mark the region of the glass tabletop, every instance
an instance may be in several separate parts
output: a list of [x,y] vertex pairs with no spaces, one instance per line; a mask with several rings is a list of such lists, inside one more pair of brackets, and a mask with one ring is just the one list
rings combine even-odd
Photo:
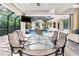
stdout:
[[50,38],[46,35],[32,35],[24,45],[25,48],[32,49],[46,49],[53,48],[54,44],[53,46],[53,42],[51,42]]

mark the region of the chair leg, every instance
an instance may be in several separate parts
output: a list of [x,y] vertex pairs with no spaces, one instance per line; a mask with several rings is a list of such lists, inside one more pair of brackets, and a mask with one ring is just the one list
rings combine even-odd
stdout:
[[11,46],[11,56],[13,56],[13,48]]
[[62,51],[62,56],[64,56],[64,48],[63,46],[61,53]]
[[58,49],[55,54],[55,56],[58,56],[59,49]]
[[20,56],[24,56],[22,54],[22,51],[20,49],[18,52]]
[[58,54],[58,52],[56,52],[55,55],[56,57]]
[[55,40],[51,42],[54,42],[55,47],[56,45],[56,40]]

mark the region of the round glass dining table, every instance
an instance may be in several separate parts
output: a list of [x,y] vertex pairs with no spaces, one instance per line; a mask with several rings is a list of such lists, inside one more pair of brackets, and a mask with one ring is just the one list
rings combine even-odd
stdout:
[[21,52],[25,55],[34,56],[46,56],[54,54],[56,55],[57,49],[54,49],[54,44],[53,43],[48,36],[49,35],[32,35],[32,37],[31,35],[25,44],[24,43],[24,47],[25,49]]
[[50,39],[48,36],[49,35],[34,35],[30,36],[30,37],[24,45],[25,48],[30,49],[49,49],[54,47],[53,41],[52,43]]

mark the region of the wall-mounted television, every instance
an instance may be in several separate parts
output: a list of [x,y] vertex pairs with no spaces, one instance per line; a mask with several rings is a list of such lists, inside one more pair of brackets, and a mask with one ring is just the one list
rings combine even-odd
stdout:
[[21,21],[24,22],[31,22],[31,17],[25,16],[21,16]]

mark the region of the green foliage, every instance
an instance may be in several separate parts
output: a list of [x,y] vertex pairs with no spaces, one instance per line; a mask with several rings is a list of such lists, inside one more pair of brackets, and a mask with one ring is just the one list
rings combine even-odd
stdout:
[[26,22],[26,27],[27,29],[31,29],[32,25],[32,23]]
[[43,24],[44,28],[44,29],[48,29],[48,27],[49,23],[46,21],[45,20]]
[[68,19],[67,19],[63,21],[64,27],[64,29],[68,29]]

